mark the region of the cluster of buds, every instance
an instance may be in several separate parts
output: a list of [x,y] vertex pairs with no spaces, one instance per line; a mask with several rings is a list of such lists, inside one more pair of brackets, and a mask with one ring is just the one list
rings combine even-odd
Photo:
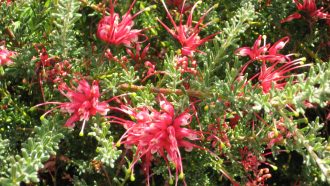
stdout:
[[247,184],[246,182],[246,186],[250,186],[265,185],[264,181],[265,182],[268,179],[272,177],[268,168],[263,168],[259,170],[258,174],[257,174],[255,179],[250,181]]
[[113,61],[119,64],[120,66],[121,64],[121,67],[127,71],[127,64],[129,61],[127,57],[125,56],[123,56],[119,58],[118,56],[114,56],[111,51],[112,50],[108,49],[105,52],[105,56],[108,60]]
[[185,56],[176,56],[176,67],[182,74],[185,73],[190,73],[196,75],[197,73],[197,62],[194,58]]
[[[39,61],[36,62],[35,67],[35,73],[39,75],[40,79],[55,83],[61,82],[63,78],[69,74],[71,69],[71,64],[66,60],[59,62],[60,59],[57,57],[49,57],[49,56],[45,47],[36,45],[35,48],[39,53]],[[42,48],[40,50],[39,46],[40,47]]]
[[241,161],[242,166],[244,167],[245,171],[249,171],[256,172],[258,169],[258,165],[259,167],[260,163],[257,157],[245,146],[243,149],[240,149]]
[[13,64],[12,58],[15,57],[16,53],[12,51],[7,50],[6,48],[2,48],[1,50],[0,48],[0,66],[9,65]]
[[162,94],[159,98],[160,111],[144,107],[134,109],[123,105],[119,108],[115,107],[110,109],[119,110],[129,115],[133,120],[127,120],[113,116],[109,116],[112,123],[117,123],[123,125],[126,129],[126,131],[117,144],[124,144],[127,148],[136,147],[136,153],[130,167],[131,171],[138,160],[142,159],[143,163],[143,168],[147,175],[147,184],[149,185],[149,173],[151,162],[157,154],[164,159],[168,166],[168,171],[172,179],[169,162],[171,162],[175,165],[176,171],[176,183],[178,182],[178,178],[184,178],[181,154],[179,148],[182,147],[187,151],[191,151],[196,146],[187,140],[199,140],[199,132],[185,127],[190,125],[192,116],[187,110],[180,114],[176,115],[175,113],[174,106],[169,102],[166,99]]
[[47,70],[46,74],[48,74],[48,79],[52,81],[54,83],[58,83],[62,81],[63,77],[68,76],[66,75],[70,74],[71,69],[72,65],[66,60],[64,60],[64,61],[56,63],[52,69],[48,70]]

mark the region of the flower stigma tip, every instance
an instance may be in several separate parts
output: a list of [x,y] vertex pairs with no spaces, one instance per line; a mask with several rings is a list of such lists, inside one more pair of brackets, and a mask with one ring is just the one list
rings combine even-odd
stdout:
[[40,115],[40,121],[44,121],[45,120],[45,116],[44,113],[41,117]]
[[173,178],[172,180],[172,176],[169,181],[169,185],[173,185],[174,183]]
[[266,41],[267,37],[268,36],[264,35],[262,37],[264,41],[264,46],[266,46]]
[[84,131],[86,120],[84,120],[83,123],[82,128],[79,134],[79,136],[82,136],[80,137],[84,136]]
[[134,182],[135,181],[135,177],[133,172],[130,177],[130,181]]
[[184,173],[182,171],[179,176],[179,179],[182,179],[180,180],[184,179]]

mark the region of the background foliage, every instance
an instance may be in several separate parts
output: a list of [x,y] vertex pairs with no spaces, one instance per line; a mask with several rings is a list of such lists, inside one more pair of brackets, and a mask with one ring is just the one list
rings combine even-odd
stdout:
[[[158,108],[157,99],[158,93],[163,93],[174,106],[177,115],[193,105],[191,128],[203,131],[203,138],[194,143],[200,147],[190,152],[181,151],[185,180],[188,185],[229,185],[233,183],[263,185],[326,185],[330,183],[329,109],[330,85],[329,43],[330,31],[329,20],[323,19],[317,20],[299,19],[280,24],[281,20],[296,11],[295,3],[284,0],[261,1],[257,0],[203,0],[193,12],[194,24],[211,7],[217,3],[205,18],[204,24],[210,21],[199,33],[201,38],[220,31],[213,39],[198,48],[206,54],[194,53],[197,74],[183,73],[177,68],[177,60],[180,55],[181,44],[167,32],[157,19],[172,27],[160,0],[140,0],[135,3],[132,14],[149,7],[135,18],[133,29],[143,29],[142,33],[148,37],[148,41],[141,43],[141,48],[150,47],[145,58],[132,58],[127,49],[137,54],[136,48],[110,44],[100,40],[96,34],[99,21],[106,15],[110,5],[108,1],[92,0],[16,0],[0,3],[0,37],[1,47],[15,52],[14,64],[0,67],[0,185],[36,184],[49,185],[146,185],[146,178],[139,160],[133,173],[129,170],[136,148],[128,149],[116,143],[125,132],[124,128],[99,115],[90,118],[85,129],[84,135],[79,134],[82,121],[76,122],[75,128],[63,127],[69,116],[58,109],[46,116],[42,115],[56,106],[52,105],[34,106],[41,103],[53,101],[64,102],[68,100],[58,91],[59,82],[53,80],[49,73],[58,64],[65,62],[65,75],[58,76],[62,82],[70,83],[77,77],[84,78],[91,82],[96,79],[100,86],[101,100],[107,100],[115,96],[127,94],[121,101],[108,102],[114,107],[123,102],[128,103],[132,108],[144,106]],[[241,74],[241,67],[248,62],[247,57],[238,57],[235,49],[245,46],[252,46],[259,35],[264,35],[262,42],[274,43],[284,36],[290,36],[290,42],[281,50],[281,54],[291,54],[296,59],[302,57],[309,66],[294,70],[295,74],[286,80],[288,85],[281,89],[272,88],[267,94],[259,87],[257,79],[248,80],[260,71],[260,62],[251,63],[245,74]],[[158,155],[152,162],[150,184],[155,185],[173,184],[173,178],[168,174],[167,165]],[[117,1],[114,11],[122,15],[130,8],[131,0]],[[169,0],[166,3],[175,21],[180,20],[180,9]],[[258,171],[268,168],[272,177],[258,182]],[[323,12],[329,12],[330,4],[327,0],[317,0],[316,7],[324,7]],[[151,62],[158,73],[148,77],[148,68],[144,65],[146,61]],[[135,120],[118,111],[110,109],[108,115]],[[257,170],[248,169],[246,162],[257,165]],[[188,14],[195,2],[187,0]],[[47,53],[50,66],[46,66],[43,57]],[[268,145],[281,134],[283,139]],[[209,137],[215,130],[218,140]],[[108,49],[115,58],[106,57]],[[245,157],[256,158],[250,163]],[[179,185],[185,184],[180,178]]]

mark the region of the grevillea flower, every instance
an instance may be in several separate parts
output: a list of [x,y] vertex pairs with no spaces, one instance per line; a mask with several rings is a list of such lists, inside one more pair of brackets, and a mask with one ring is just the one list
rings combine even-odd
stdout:
[[136,0],[133,1],[128,10],[122,17],[121,20],[119,14],[114,12],[114,7],[116,3],[116,0],[110,0],[110,15],[108,16],[104,16],[100,21],[98,24],[97,35],[100,39],[110,44],[119,45],[131,46],[131,44],[138,41],[138,37],[141,36],[147,37],[145,35],[141,34],[142,30],[135,29],[131,29],[134,25],[133,19],[138,16],[142,12],[150,9],[150,7],[144,9],[138,12],[132,16],[130,13],[136,1]]
[[124,144],[127,148],[134,146],[136,147],[136,153],[130,168],[132,169],[138,160],[142,158],[144,171],[147,175],[148,184],[149,186],[149,171],[152,159],[156,153],[165,160],[168,166],[170,177],[171,177],[169,162],[172,162],[176,168],[176,184],[180,173],[179,177],[183,177],[182,157],[179,148],[182,147],[187,151],[191,151],[196,146],[187,140],[198,140],[199,132],[185,127],[190,125],[192,115],[185,111],[179,115],[175,115],[175,111],[173,105],[166,100],[164,96],[160,96],[159,102],[160,104],[160,112],[153,109],[142,108],[134,109],[123,106],[120,108],[112,108],[119,110],[128,114],[135,121],[126,120],[112,116],[109,117],[114,120],[111,122],[122,124],[127,130],[118,143]]
[[0,49],[0,63],[1,67],[3,65],[8,65],[13,64],[12,57],[13,57],[17,54],[15,52],[11,51],[8,50],[4,48],[5,49]]
[[255,42],[252,48],[248,47],[242,47],[236,50],[235,53],[236,55],[243,56],[249,56],[252,61],[257,60],[266,53],[270,45],[268,44],[261,47],[260,46],[262,41],[262,37],[260,34],[259,36]]
[[299,12],[305,12],[309,17],[309,19],[315,19],[313,20],[322,19],[330,19],[330,15],[327,13],[321,12],[323,11],[323,7],[317,9],[315,0],[303,0],[303,4],[300,3],[299,0],[294,0],[295,3],[298,10],[299,11],[292,14],[285,18],[286,19],[281,20],[281,23],[288,22],[289,22],[295,19],[300,19],[302,16],[302,14],[300,13]]
[[162,1],[170,21],[174,27],[174,29],[171,29],[160,20],[158,18],[158,20],[161,24],[174,38],[178,40],[182,47],[181,51],[182,55],[187,56],[193,56],[194,52],[198,52],[203,53],[197,49],[198,47],[206,42],[221,32],[214,33],[202,39],[200,38],[199,34],[201,30],[201,28],[205,27],[210,24],[211,24],[212,21],[208,23],[204,24],[203,25],[203,21],[205,17],[210,11],[218,6],[217,4],[212,7],[204,13],[197,23],[193,26],[193,14],[195,9],[197,5],[201,3],[201,1],[196,2],[192,8],[188,17],[186,24],[183,24],[183,7],[181,10],[179,24],[176,24],[173,18],[169,12],[164,2]]
[[[252,48],[248,47],[242,47],[236,50],[234,54],[241,56],[249,56],[251,61],[252,62],[256,60],[260,60],[262,61],[266,60],[270,62],[275,62],[279,60],[286,61],[286,60],[290,60],[289,57],[291,55],[283,55],[277,52],[282,49],[283,49],[286,44],[290,40],[288,36],[282,38],[272,45],[268,44],[266,44],[265,40],[263,46],[261,46],[262,41],[262,37],[263,36],[259,35]],[[266,36],[263,37],[266,38]]]
[[241,70],[241,74],[243,74],[247,67],[252,63],[257,60],[259,61],[266,62],[267,61],[273,63],[279,63],[277,62],[283,63],[287,61],[291,61],[290,56],[293,54],[284,55],[279,53],[279,50],[283,49],[284,47],[289,41],[290,40],[288,36],[282,38],[276,42],[272,45],[268,44],[266,44],[266,36],[262,36],[264,37],[264,41],[263,46],[261,46],[262,38],[261,34],[255,42],[252,48],[246,47],[242,47],[236,50],[234,54],[241,56],[249,56],[250,60],[243,66]]
[[284,80],[293,76],[294,75],[285,75],[289,72],[295,69],[297,69],[305,66],[309,66],[308,64],[304,65],[302,65],[304,58],[286,62],[279,67],[276,66],[281,62],[277,62],[273,64],[269,67],[267,67],[265,62],[262,64],[258,79],[264,93],[268,93],[272,87],[273,86],[277,89],[282,89],[285,87],[286,83]]
[[[67,84],[63,83],[59,85],[58,89],[60,93],[69,99],[69,102],[47,102],[42,104],[36,105],[38,106],[48,104],[59,104],[59,108],[64,112],[71,114],[71,117],[66,121],[65,126],[68,127],[74,127],[74,123],[78,121],[83,121],[82,129],[81,130],[80,135],[83,135],[83,131],[85,126],[86,121],[88,121],[90,117],[94,116],[98,113],[102,115],[106,115],[109,109],[107,102],[99,102],[100,93],[99,92],[99,86],[97,81],[93,81],[92,87],[86,80],[82,79],[83,80],[75,80],[79,83],[77,87],[70,88]],[[44,114],[44,115],[48,114],[51,110]]]

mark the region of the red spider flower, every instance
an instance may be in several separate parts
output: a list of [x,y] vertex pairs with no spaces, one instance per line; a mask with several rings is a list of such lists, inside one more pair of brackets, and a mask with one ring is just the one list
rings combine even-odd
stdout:
[[147,177],[147,183],[149,186],[149,171],[154,154],[156,153],[163,158],[167,163],[170,176],[171,177],[169,162],[172,162],[176,168],[176,184],[178,181],[178,174],[181,179],[183,175],[182,159],[179,147],[184,147],[186,151],[190,151],[197,146],[189,142],[188,140],[198,140],[199,132],[185,127],[190,125],[192,115],[186,111],[178,115],[175,115],[175,111],[173,105],[167,101],[165,97],[161,95],[160,101],[160,111],[145,108],[134,109],[123,106],[120,108],[112,108],[115,109],[120,110],[128,114],[135,121],[125,120],[114,116],[110,116],[114,123],[118,123],[124,126],[127,130],[118,143],[125,144],[127,148],[134,146],[137,148],[133,161],[130,168],[133,169],[134,166],[139,159],[143,159],[143,167]]
[[[59,104],[59,108],[64,112],[71,114],[71,117],[66,121],[65,126],[68,127],[74,127],[74,123],[78,121],[83,121],[82,129],[81,130],[80,135],[83,135],[83,131],[85,126],[86,121],[88,121],[90,117],[95,115],[98,113],[102,115],[106,115],[109,109],[107,102],[99,102],[100,93],[99,92],[99,86],[97,81],[94,81],[91,87],[88,82],[84,79],[79,81],[77,87],[70,88],[67,84],[64,83],[60,84],[58,88],[61,94],[68,98],[70,102],[47,102],[42,104],[36,105],[39,106],[49,104]],[[45,115],[52,111],[53,109],[43,114]]]
[[260,47],[262,39],[262,38],[261,34],[255,42],[252,48],[246,47],[242,47],[238,49],[235,51],[236,55],[243,56],[248,56],[250,57],[250,61],[248,62],[242,67],[241,72],[243,74],[247,67],[249,65],[255,61],[258,60],[265,62],[266,61],[273,63],[281,62],[282,63],[286,61],[290,61],[292,59],[288,58],[293,54],[284,55],[277,52],[282,49],[283,49],[286,44],[290,40],[288,36],[282,38],[275,43],[271,46],[270,44],[266,44],[266,36],[264,36],[264,42],[263,46]]
[[108,16],[104,16],[100,21],[98,24],[97,35],[100,39],[110,44],[119,45],[123,44],[126,46],[131,46],[131,44],[138,41],[138,36],[142,35],[142,36],[146,37],[145,35],[141,34],[142,30],[135,29],[131,29],[134,25],[133,19],[138,16],[142,12],[150,9],[150,7],[148,7],[138,12],[132,16],[130,13],[136,1],[136,0],[133,1],[128,10],[122,17],[120,21],[120,15],[114,12],[114,7],[116,3],[116,0],[112,1],[113,0],[110,0],[110,15]]
[[272,87],[273,86],[277,89],[282,89],[284,88],[286,84],[285,79],[290,77],[293,75],[284,75],[291,71],[302,67],[309,66],[308,64],[304,65],[301,65],[304,58],[303,58],[295,60],[286,62],[281,66],[277,68],[275,67],[281,62],[277,62],[273,64],[269,67],[267,67],[265,62],[262,64],[258,79],[264,93],[268,93]]
[[[286,61],[290,60],[289,57],[291,55],[283,55],[278,53],[278,51],[284,48],[284,47],[289,41],[290,40],[288,36],[282,38],[272,45],[268,44],[264,41],[264,45],[260,47],[261,43],[262,37],[260,34],[258,38],[255,42],[252,48],[246,47],[242,47],[240,48],[235,51],[236,55],[243,56],[249,56],[251,60],[251,61],[260,60],[266,60],[270,62],[274,62],[279,60]],[[265,40],[266,36],[264,36]]]
[[8,65],[13,64],[12,57],[13,57],[17,54],[15,52],[11,51],[8,50],[4,48],[5,49],[0,49],[0,65]]
[[257,60],[261,57],[260,56],[264,55],[267,51],[270,45],[268,44],[261,47],[260,47],[262,39],[262,37],[260,34],[259,36],[255,42],[252,48],[248,47],[242,47],[236,50],[235,53],[236,55],[243,56],[249,56],[252,61]]
[[[303,4],[301,4],[298,0],[294,0],[295,3],[298,10],[298,11],[305,12],[308,14],[309,18],[316,20],[319,19],[330,19],[330,15],[326,13],[322,12],[323,11],[323,7],[322,7],[319,9],[317,9],[315,0],[303,0]],[[298,12],[296,12],[281,20],[281,23],[288,22],[289,22],[295,19],[300,19],[302,16],[302,14]]]
[[173,30],[171,29],[160,20],[158,18],[158,20],[161,24],[173,37],[179,41],[182,47],[181,51],[182,55],[187,56],[193,56],[194,52],[198,52],[203,53],[197,49],[198,47],[206,42],[215,36],[221,32],[219,32],[215,33],[208,36],[202,39],[201,39],[199,35],[198,35],[201,30],[201,28],[205,27],[210,24],[211,24],[212,21],[203,25],[203,21],[205,17],[210,11],[218,6],[217,4],[212,7],[204,13],[197,23],[193,26],[193,13],[197,5],[201,3],[201,1],[196,2],[192,8],[188,17],[186,24],[183,24],[183,8],[181,11],[180,16],[180,20],[178,26],[175,22],[173,18],[170,14],[164,2],[162,1],[168,16],[172,24],[173,24],[174,28]]

